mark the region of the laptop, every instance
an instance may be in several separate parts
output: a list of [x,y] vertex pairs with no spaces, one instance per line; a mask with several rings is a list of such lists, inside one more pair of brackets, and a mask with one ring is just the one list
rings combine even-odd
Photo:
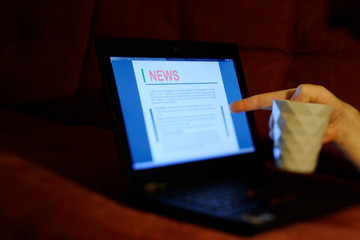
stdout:
[[359,202],[359,191],[353,184],[322,178],[315,178],[311,175],[296,175],[278,171],[267,171],[258,143],[254,119],[251,113],[232,114],[229,109],[229,104],[234,101],[248,97],[246,85],[236,44],[224,43],[190,42],[104,38],[98,38],[95,42],[100,66],[113,120],[125,185],[126,202],[130,205],[161,213],[181,220],[188,221],[240,234],[252,234],[296,221],[305,220]]

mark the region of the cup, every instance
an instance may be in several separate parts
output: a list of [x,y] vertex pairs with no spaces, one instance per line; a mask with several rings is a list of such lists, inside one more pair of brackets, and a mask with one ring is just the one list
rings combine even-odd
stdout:
[[273,123],[273,141],[274,139],[273,152],[276,166],[281,169],[292,172],[299,173],[310,173],[314,172],[318,161],[318,156],[322,146],[322,139],[328,124],[330,115],[334,107],[332,106],[321,104],[296,102],[287,100],[275,100],[274,98],[272,107]]

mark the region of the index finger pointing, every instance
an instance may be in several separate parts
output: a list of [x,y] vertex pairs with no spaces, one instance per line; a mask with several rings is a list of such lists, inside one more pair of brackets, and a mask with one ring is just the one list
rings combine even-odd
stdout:
[[280,100],[290,99],[293,95],[294,94],[296,89],[295,88],[293,89],[283,90],[279,91],[261,94],[233,102],[230,106],[230,110],[234,113],[249,111],[269,109],[272,105],[272,100],[275,99],[282,99]]

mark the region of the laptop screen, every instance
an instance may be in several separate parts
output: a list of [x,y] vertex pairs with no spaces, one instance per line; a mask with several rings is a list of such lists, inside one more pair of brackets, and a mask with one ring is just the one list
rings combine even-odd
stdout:
[[233,59],[204,59],[162,58],[140,58],[118,57],[114,56],[110,58],[118,93],[124,121],[132,159],[133,170],[141,170],[219,158],[254,152],[255,148],[245,113],[232,114],[229,109],[229,103],[242,98],[235,69]]

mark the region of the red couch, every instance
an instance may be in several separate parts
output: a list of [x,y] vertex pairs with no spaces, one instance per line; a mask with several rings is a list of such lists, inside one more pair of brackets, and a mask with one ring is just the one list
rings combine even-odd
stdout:
[[[357,13],[360,9],[358,1],[316,0],[309,1],[295,0],[233,0],[229,1],[175,0],[135,1],[101,0],[49,1],[35,0],[31,1],[8,1],[2,3],[0,19],[0,42],[2,47],[0,60],[0,239],[231,239],[243,239],[240,237],[130,208],[111,199],[121,198],[122,186],[117,154],[93,41],[95,36],[109,36],[113,37],[236,42],[239,46],[245,75],[251,95],[263,92],[294,87],[302,83],[322,84],[339,97],[360,109],[360,22]],[[360,239],[360,204],[311,221],[297,223],[252,237],[256,239]],[[359,174],[332,146],[327,145],[321,155],[318,173],[359,182]],[[264,152],[271,158],[271,142],[267,137],[267,126],[268,112],[256,112],[255,117]]]

